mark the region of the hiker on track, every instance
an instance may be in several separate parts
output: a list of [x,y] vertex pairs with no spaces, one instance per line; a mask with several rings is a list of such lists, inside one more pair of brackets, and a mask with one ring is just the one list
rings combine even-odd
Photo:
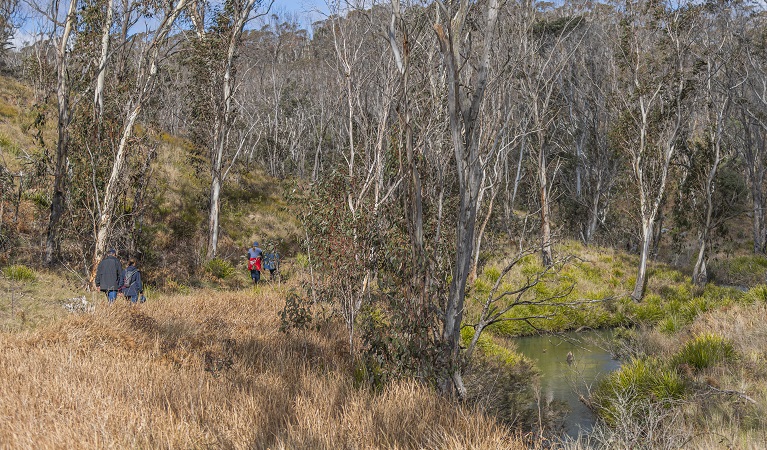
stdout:
[[106,293],[109,304],[113,304],[117,296],[119,290],[123,284],[123,271],[121,261],[116,257],[117,253],[115,249],[110,249],[107,253],[106,257],[102,259],[98,266],[95,280],[96,288]]
[[258,242],[254,242],[252,247],[248,249],[248,269],[254,282],[254,284],[258,284],[260,279],[260,275],[262,268],[262,259],[263,253],[262,249],[258,246]]
[[278,273],[280,255],[276,251],[272,253],[268,253],[264,254],[262,258],[263,262],[263,266],[264,270],[268,270],[270,273],[270,281],[274,281],[275,277]]
[[134,305],[139,301],[140,295],[143,299],[143,286],[141,278],[141,274],[137,267],[134,259],[130,259],[128,265],[125,270],[123,276],[123,284],[121,291],[126,298]]

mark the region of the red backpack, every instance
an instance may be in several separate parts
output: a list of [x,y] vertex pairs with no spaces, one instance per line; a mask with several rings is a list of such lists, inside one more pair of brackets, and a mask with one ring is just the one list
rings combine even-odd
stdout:
[[253,271],[251,270],[256,270],[261,271],[262,269],[261,258],[260,256],[255,258],[250,258],[248,262],[248,270]]

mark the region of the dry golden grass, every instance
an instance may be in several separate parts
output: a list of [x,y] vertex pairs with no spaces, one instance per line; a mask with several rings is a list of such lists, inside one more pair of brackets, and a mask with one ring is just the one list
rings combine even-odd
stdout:
[[93,314],[70,315],[30,331],[0,334],[0,448],[437,448],[441,449],[524,448],[508,431],[477,411],[446,402],[429,389],[412,382],[395,383],[377,395],[353,385],[343,332],[328,326],[304,336],[280,334],[277,314],[282,305],[281,294],[266,287],[226,293],[200,292],[187,296],[158,297],[133,309],[121,302],[110,308],[100,302]]

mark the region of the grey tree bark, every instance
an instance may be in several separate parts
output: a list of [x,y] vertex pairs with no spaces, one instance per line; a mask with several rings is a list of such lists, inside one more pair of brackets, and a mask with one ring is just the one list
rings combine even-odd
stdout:
[[460,331],[463,317],[467,278],[471,265],[478,204],[477,200],[481,186],[482,170],[479,148],[479,125],[477,121],[487,86],[491,51],[494,42],[499,8],[499,0],[489,0],[486,8],[484,40],[475,74],[471,82],[461,75],[465,69],[463,53],[468,50],[464,41],[465,25],[470,6],[468,0],[447,4],[437,1],[441,17],[434,27],[439,42],[443,67],[446,75],[448,108],[450,132],[458,178],[459,194],[459,208],[456,227],[456,253],[452,279],[444,313],[442,338],[445,358],[448,362],[447,375],[442,382],[442,391],[454,393],[460,399],[467,395],[462,376],[463,364],[460,346]]
[[[56,152],[54,174],[54,185],[45,248],[45,264],[51,266],[59,257],[60,220],[63,214],[66,198],[69,143],[70,105],[70,91],[68,59],[68,47],[76,18],[75,10],[78,0],[70,0],[67,14],[64,20],[63,30],[56,49],[56,58],[57,80],[56,93],[58,112],[58,119],[57,124],[58,138],[56,146]],[[57,10],[55,8],[52,13],[55,22]],[[58,6],[58,1],[53,3]]]

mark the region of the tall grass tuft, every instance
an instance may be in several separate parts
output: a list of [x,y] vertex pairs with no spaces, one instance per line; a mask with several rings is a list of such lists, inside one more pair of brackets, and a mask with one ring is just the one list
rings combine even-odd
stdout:
[[735,360],[736,354],[732,343],[726,340],[722,336],[712,333],[701,335],[686,343],[672,361],[676,365],[686,364],[698,370],[710,367],[723,362],[731,362]]
[[645,359],[634,359],[623,365],[620,369],[604,378],[593,395],[592,402],[603,419],[611,426],[619,426],[620,419],[626,406],[624,402],[628,401],[638,404],[644,401],[651,401],[653,405],[676,401],[684,398],[687,392],[687,387],[683,378],[675,371],[670,369],[658,359],[649,358]]
[[35,281],[36,275],[34,270],[24,265],[11,265],[2,269],[2,272],[5,277],[13,281],[20,282],[30,282]]

